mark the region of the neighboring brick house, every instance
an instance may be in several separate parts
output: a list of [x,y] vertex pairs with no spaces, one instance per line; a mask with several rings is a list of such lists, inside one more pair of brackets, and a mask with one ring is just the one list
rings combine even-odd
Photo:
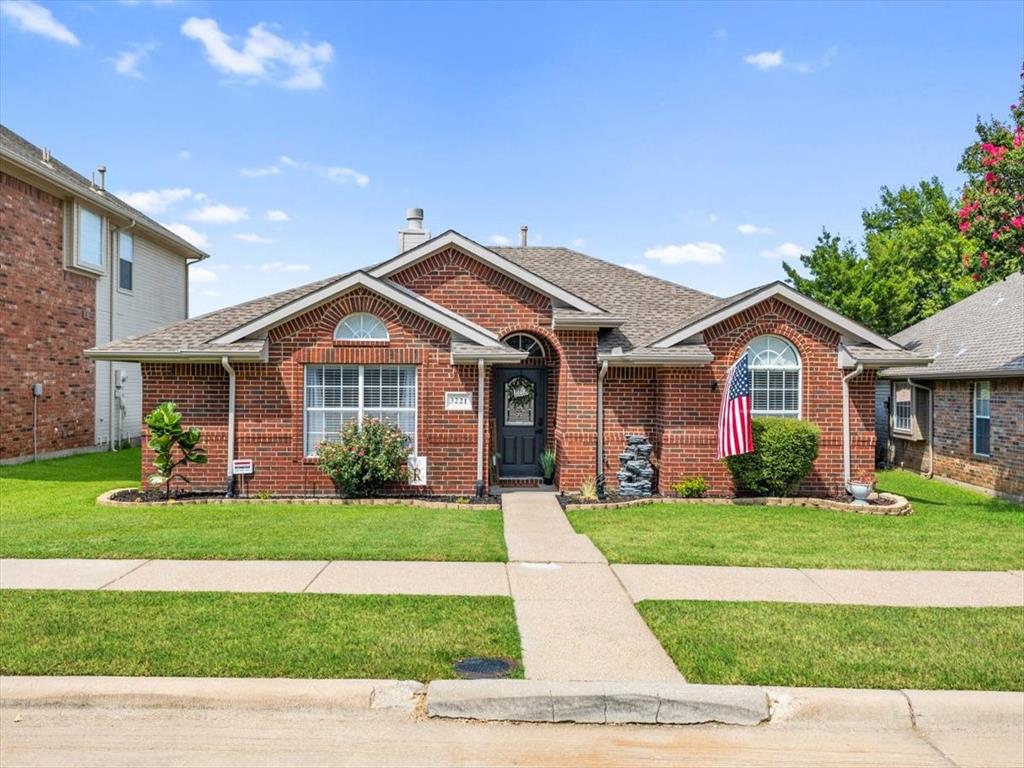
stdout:
[[224,488],[233,458],[254,460],[255,471],[242,490],[283,494],[332,492],[311,456],[320,440],[336,436],[342,423],[374,415],[397,423],[408,435],[426,473],[418,492],[465,495],[490,484],[536,484],[538,455],[546,446],[557,449],[557,488],[572,491],[601,473],[612,489],[627,434],[644,434],[654,443],[655,485],[662,493],[683,476],[704,475],[716,496],[733,493],[731,477],[714,457],[720,386],[728,366],[749,349],[756,411],[808,419],[822,427],[821,451],[804,489],[817,494],[841,493],[846,479],[871,480],[874,466],[873,397],[876,367],[927,361],[777,282],[722,299],[562,248],[485,247],[451,230],[433,239],[421,228],[422,210],[410,209],[397,256],[366,269],[309,284],[88,351],[94,359],[132,360],[142,363],[145,410],[169,399],[179,404],[187,424],[202,427],[211,462],[188,472],[198,488]]
[[0,125],[0,410],[4,423],[0,435],[0,461],[9,462],[95,449],[140,437],[142,377],[137,363],[92,362],[83,355],[83,350],[129,334],[137,334],[187,317],[188,264],[207,255],[101,188],[79,174],[5,127]]
[[903,345],[933,359],[926,369],[888,368],[879,375],[890,382],[889,389],[879,389],[879,410],[888,414],[885,458],[890,464],[975,486],[1005,496],[1024,500],[1024,275],[1017,273],[902,331],[893,338]]

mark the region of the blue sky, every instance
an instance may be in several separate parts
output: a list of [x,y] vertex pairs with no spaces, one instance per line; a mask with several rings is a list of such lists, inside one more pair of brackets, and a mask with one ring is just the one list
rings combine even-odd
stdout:
[[529,224],[533,245],[564,245],[723,296],[782,276],[781,262],[813,244],[822,227],[859,240],[861,209],[876,202],[880,185],[911,184],[936,174],[953,190],[960,184],[955,168],[978,114],[1004,117],[1016,96],[1023,51],[1024,6],[1020,3],[908,4],[381,4],[161,2],[38,2],[0,0],[0,120],[84,173],[106,163],[109,186],[214,254],[193,276],[192,311],[198,313],[393,256],[405,207],[422,206],[434,234],[452,227],[483,243],[517,241],[520,224]]

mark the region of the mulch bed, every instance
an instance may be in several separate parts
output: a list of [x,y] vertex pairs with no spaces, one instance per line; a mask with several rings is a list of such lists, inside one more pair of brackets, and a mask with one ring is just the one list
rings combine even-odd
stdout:
[[[398,503],[408,500],[417,500],[458,504],[463,504],[467,506],[483,504],[493,505],[499,503],[500,499],[496,496],[486,495],[481,497],[467,496],[418,494],[420,495],[409,495],[380,497]],[[148,489],[144,491],[137,489],[124,489],[110,495],[110,501],[123,502],[166,502],[166,492],[162,489]],[[209,499],[225,499],[225,494],[220,492],[175,490],[171,494],[172,502]],[[340,497],[319,496],[273,495],[266,500],[291,500],[300,501],[312,498],[338,498]],[[261,500],[258,496],[238,496],[237,499]]]
[[587,505],[606,505],[621,504],[627,502],[631,502],[648,501],[652,502],[661,501],[671,501],[676,497],[670,497],[658,495],[642,496],[621,495],[614,493],[609,493],[602,499],[585,499],[577,494],[559,494],[557,498],[563,510],[572,505],[586,504]]

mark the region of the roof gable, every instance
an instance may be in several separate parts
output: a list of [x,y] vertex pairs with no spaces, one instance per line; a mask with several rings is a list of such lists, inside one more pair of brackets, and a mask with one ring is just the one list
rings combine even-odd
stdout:
[[658,349],[670,348],[739,313],[768,299],[773,298],[796,308],[847,337],[872,344],[883,350],[900,350],[900,345],[851,320],[783,283],[777,281],[767,285],[741,293],[717,303],[704,312],[690,319],[686,324],[656,341],[651,346]]
[[448,231],[368,270],[368,274],[377,278],[385,278],[411,266],[446,248],[455,247],[483,262],[498,272],[516,280],[555,301],[580,311],[602,313],[603,309],[585,300],[559,285],[489,249],[453,230]]
[[413,313],[471,341],[486,347],[501,347],[500,342],[495,334],[443,307],[427,300],[388,281],[381,280],[361,271],[357,271],[285,304],[212,340],[212,345],[228,345],[264,333],[270,329],[323,304],[358,287],[362,287],[408,309]]

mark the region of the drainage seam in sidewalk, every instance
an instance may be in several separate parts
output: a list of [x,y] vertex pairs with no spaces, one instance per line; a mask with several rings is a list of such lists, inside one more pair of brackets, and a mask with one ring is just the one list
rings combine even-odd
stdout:
[[326,562],[323,567],[319,569],[315,575],[310,580],[300,592],[301,593],[306,593],[309,588],[316,580],[326,569],[331,564],[335,561],[331,560]]
[[130,575],[145,565],[154,561],[154,559],[147,559],[128,571],[116,577],[110,581],[96,588],[96,591],[101,591]]
[[906,690],[902,689],[897,689],[898,693],[902,695],[907,704],[912,732],[937,754],[945,763],[955,768],[959,765],[931,741],[923,731],[917,726],[917,721],[912,702]]
[[821,584],[816,581],[806,570],[802,568],[795,569],[804,576],[816,587],[831,599],[834,604],[839,604],[840,602],[832,593]]

